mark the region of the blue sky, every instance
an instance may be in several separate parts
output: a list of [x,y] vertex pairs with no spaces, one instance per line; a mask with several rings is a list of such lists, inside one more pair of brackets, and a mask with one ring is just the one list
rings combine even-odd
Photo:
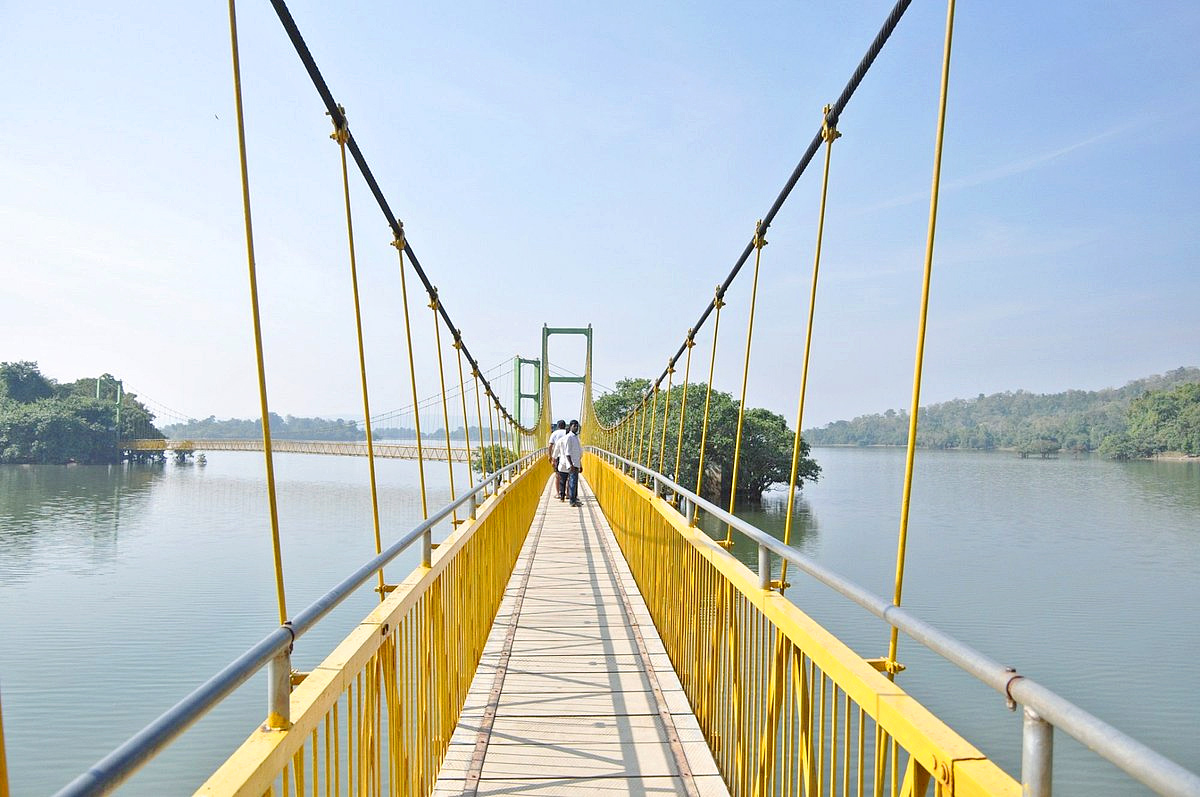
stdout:
[[[594,326],[596,381],[659,374],[745,245],[883,20],[890,2],[842,4],[610,3],[290,4],[294,15],[409,238],[472,350],[484,367],[539,353],[541,326]],[[1097,389],[1200,361],[1200,161],[1200,7],[1192,2],[958,4],[923,394],[925,403],[1004,390]],[[72,7],[12,0],[0,6],[0,41],[10,120],[0,132],[1,360],[34,360],[61,381],[109,370],[143,395],[186,415],[253,416],[257,411],[225,5],[119,2]],[[843,115],[834,155],[805,426],[909,404],[946,5],[917,1]],[[321,105],[268,3],[238,8],[253,205],[271,404],[281,414],[350,415],[360,403],[338,158]],[[819,187],[815,168],[803,178],[771,230],[764,255],[748,399],[794,418]],[[409,404],[396,258],[381,216],[359,183],[353,197],[373,412]],[[750,275],[746,268],[722,317],[716,383],[737,395]],[[437,389],[428,309],[414,319],[424,397]],[[580,351],[564,344],[551,357],[564,368],[581,370]],[[708,330],[695,354],[707,362]]]

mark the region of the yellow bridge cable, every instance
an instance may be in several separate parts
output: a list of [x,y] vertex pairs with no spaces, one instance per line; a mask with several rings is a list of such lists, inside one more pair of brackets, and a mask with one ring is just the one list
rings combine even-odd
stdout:
[[[682,477],[680,473],[682,450],[682,439],[687,406],[688,388],[688,383],[690,376],[690,364],[692,356],[692,350],[695,344],[694,339],[694,330],[689,328],[687,337],[685,341],[686,355],[685,369],[681,402],[676,451],[676,456],[673,479],[678,484],[682,484]],[[672,499],[672,504],[677,506],[679,497],[677,492]]]
[[664,408],[664,423],[661,432],[660,439],[659,458],[657,468],[658,472],[662,474],[663,463],[665,452],[665,442],[670,410],[672,383],[672,377],[675,369],[668,362],[668,378]]
[[[704,471],[704,463],[707,433],[711,403],[712,385],[718,341],[720,312],[725,304],[719,287],[711,305],[715,309],[713,340],[701,435],[695,494],[701,497]],[[699,507],[694,507],[692,511],[689,525],[695,526],[699,516]]]
[[459,388],[462,406],[464,430],[467,452],[467,470],[469,491],[474,489],[471,440],[469,429],[469,424],[462,357],[462,349],[461,334],[459,330],[454,330],[454,341],[453,345],[456,351],[458,371],[460,383]]
[[[915,361],[909,430],[898,542],[894,598],[893,603],[899,606],[901,602],[913,469],[914,465],[919,401],[934,244],[939,193],[953,27],[955,0],[949,0],[947,14],[931,194],[924,267],[922,293]],[[893,673],[898,645],[898,629],[891,627],[887,662],[889,678]]]
[[281,553],[278,512],[272,454],[266,381],[257,285],[247,161],[244,120],[240,79],[240,66],[236,19],[235,0],[229,0],[229,6],[234,85],[245,230],[246,237],[252,321],[255,344],[266,474],[279,619],[282,625],[288,620],[286,605]]
[[[790,546],[799,458],[802,446],[802,429],[815,309],[830,170],[832,143],[841,135],[828,121],[830,106],[826,105],[823,110],[824,118],[822,136],[826,142],[823,175],[816,238],[813,272],[801,374],[801,378],[789,480],[789,490],[785,517],[784,544]],[[786,589],[787,559],[781,565],[780,592]]]
[[[493,413],[493,404],[490,400],[487,404],[489,411],[489,433],[490,445],[488,453],[488,472],[491,473],[495,471],[495,458],[497,454],[496,444],[496,440]],[[498,484],[493,486],[498,488]]]
[[[481,479],[485,474],[486,470],[485,459],[485,452],[488,448],[485,443],[482,422],[481,404],[480,399],[478,370],[473,368],[472,372],[474,383],[478,425],[480,441],[480,461]],[[488,495],[489,489],[485,483],[484,493],[485,497]]]
[[[405,335],[409,365],[411,392],[415,409],[417,406],[417,394],[415,360],[414,361],[409,304],[407,298],[404,254],[406,246],[401,225],[401,234],[392,241],[398,252],[405,326]],[[416,437],[418,469],[423,520],[428,518],[428,509],[424,465],[423,446],[420,422],[420,412],[414,409],[414,418]]]
[[656,428],[657,414],[657,409],[659,390],[659,386],[656,384],[653,389],[653,398],[650,416],[651,421],[649,434],[646,446],[646,456],[645,467],[652,467],[653,461],[653,440]]
[[[745,413],[745,404],[748,381],[748,375],[756,302],[758,279],[760,271],[762,248],[767,244],[762,229],[762,220],[756,222],[754,237],[755,259],[748,315],[748,324],[743,369],[743,375],[735,437],[735,444],[731,469],[731,491],[728,509],[730,514],[734,514],[738,477],[738,471]],[[722,544],[727,549],[732,547],[732,526],[727,524],[725,539]]]
[[[446,395],[443,356],[440,331],[441,323],[438,314],[439,302],[436,288],[430,290],[430,299],[429,306],[433,312],[433,318],[435,325],[436,350],[441,391],[441,400],[443,412],[443,423],[445,435],[445,445],[449,479],[450,497],[452,503],[455,499],[454,472],[451,449],[451,441],[448,414],[448,401]],[[457,510],[453,510],[452,515],[452,527],[456,528],[458,524]]]
[[[382,550],[378,496],[365,355],[365,350],[361,318],[361,309],[356,267],[356,259],[348,176],[346,145],[349,135],[344,109],[340,107],[343,123],[329,136],[337,142],[339,147],[348,239],[348,246],[354,308],[367,448],[375,549],[377,556]],[[378,575],[380,600],[386,599],[384,570],[381,566]]]
[[[637,412],[642,416],[641,422],[638,426],[637,439],[637,452],[633,457],[641,467],[647,464],[642,459],[642,451],[646,449],[646,418],[649,413],[646,412],[648,408],[646,404],[649,397],[647,390],[646,394],[642,394],[642,405],[637,408]],[[642,473],[635,474],[638,481],[642,481]]]

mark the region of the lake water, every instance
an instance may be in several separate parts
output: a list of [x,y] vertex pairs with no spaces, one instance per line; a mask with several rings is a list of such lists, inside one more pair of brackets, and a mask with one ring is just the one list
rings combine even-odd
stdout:
[[[206,466],[86,467],[0,466],[0,681],[11,784],[15,795],[42,795],[59,788],[276,626],[277,613],[261,454],[213,453]],[[1196,463],[1112,463],[1094,459],[1021,460],[1009,454],[919,452],[903,604],[918,615],[1060,693],[1193,770],[1200,769],[1200,695],[1193,674],[1200,651],[1200,466]],[[891,596],[904,454],[894,449],[816,449],[823,479],[805,489],[794,541],[803,552],[879,594]],[[375,552],[366,464],[362,459],[283,455],[276,457],[284,570],[289,610],[301,609]],[[1012,773],[1020,767],[1020,716],[1006,711],[1002,697],[901,638],[899,658],[908,668],[898,682]],[[131,781],[122,794],[176,794],[200,783],[264,716],[265,685],[260,675]],[[789,595],[866,657],[886,654],[886,627],[793,572]],[[1056,737],[1056,795],[1140,794],[1138,786],[1058,733]],[[387,459],[377,463],[384,540],[394,539],[421,519],[415,463]],[[368,588],[296,644],[295,665],[304,670],[315,663],[378,599]],[[766,530],[781,534],[783,494],[770,493],[761,510],[743,513]],[[441,506],[449,497],[446,464],[429,464],[430,506]],[[415,565],[415,552],[388,570],[396,580]],[[757,563],[750,548],[734,551]]]

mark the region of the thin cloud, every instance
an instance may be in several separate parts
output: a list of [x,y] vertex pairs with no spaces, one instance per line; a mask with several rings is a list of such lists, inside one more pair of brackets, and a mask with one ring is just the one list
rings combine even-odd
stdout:
[[[1071,153],[1126,133],[1142,122],[1132,120],[1125,123],[1072,144],[1044,153],[1008,163],[976,174],[943,183],[943,190],[957,190],[978,186],[1031,171]],[[929,195],[928,189],[903,195],[862,209],[857,215],[862,215],[928,200]]]
[[1145,123],[1131,120],[1131,121],[1067,146],[1039,155],[1009,163],[975,175],[952,181],[946,186],[952,190],[975,186],[1002,179],[1033,170],[1073,152],[1121,135],[1135,127],[1135,125]]

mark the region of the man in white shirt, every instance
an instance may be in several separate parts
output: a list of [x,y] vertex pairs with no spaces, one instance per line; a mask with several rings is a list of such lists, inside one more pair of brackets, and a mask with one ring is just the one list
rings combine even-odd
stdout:
[[570,502],[571,506],[582,506],[578,499],[578,478],[582,470],[582,447],[578,434],[580,428],[578,421],[573,420],[569,426],[566,435],[557,442],[558,470],[561,479],[563,474],[567,475]]
[[556,484],[557,496],[561,502],[565,500],[567,483],[566,474],[558,471],[557,466],[557,445],[567,434],[567,425],[565,421],[559,420],[549,438],[547,449],[547,455],[556,472]]

